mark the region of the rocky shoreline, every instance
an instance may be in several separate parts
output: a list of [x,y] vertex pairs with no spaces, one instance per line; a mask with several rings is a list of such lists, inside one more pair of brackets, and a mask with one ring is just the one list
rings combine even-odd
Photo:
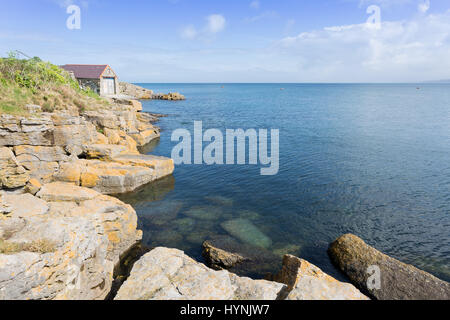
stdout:
[[124,82],[122,82],[119,84],[122,94],[123,94],[138,100],[167,100],[171,101],[186,100],[185,96],[179,93],[175,92],[171,92],[167,94],[161,93],[154,93],[152,90],[146,89],[136,85]]
[[75,107],[52,113],[42,112],[40,106],[32,106],[29,116],[1,114],[0,120],[0,300],[105,299],[111,290],[114,269],[122,258],[142,237],[142,232],[137,229],[137,215],[132,207],[108,195],[133,191],[138,187],[172,174],[174,167],[173,161],[167,158],[140,154],[137,149],[160,137],[159,129],[151,123],[158,119],[155,115],[142,112],[142,103],[131,99],[112,99],[108,105],[96,110],[81,110]]
[[[226,271],[232,266],[248,263],[259,263],[257,256],[250,254],[239,244],[211,241],[203,243],[203,253],[207,266],[192,259],[179,250],[166,248],[143,249],[138,246],[143,234],[137,227],[137,215],[132,207],[109,195],[131,192],[142,186],[171,175],[174,170],[173,160],[167,158],[140,154],[137,147],[143,147],[160,136],[159,128],[153,125],[159,116],[142,112],[142,104],[135,99],[151,99],[155,97],[152,91],[129,84],[121,84],[124,96],[111,98],[108,106],[98,110],[69,109],[55,113],[41,112],[40,106],[29,106],[30,116],[0,115],[0,300],[97,300],[106,299],[127,300],[131,299],[256,300],[356,300],[381,299],[450,299],[449,284],[411,266],[406,265],[381,253],[353,235],[346,235],[332,243],[328,252],[336,266],[349,277],[353,284],[338,281],[308,262],[292,255],[284,255],[282,271],[263,280],[252,280]],[[382,273],[381,289],[368,288],[368,267],[378,265]],[[168,94],[166,101],[185,99],[182,95]],[[278,259],[274,255],[266,259]]]

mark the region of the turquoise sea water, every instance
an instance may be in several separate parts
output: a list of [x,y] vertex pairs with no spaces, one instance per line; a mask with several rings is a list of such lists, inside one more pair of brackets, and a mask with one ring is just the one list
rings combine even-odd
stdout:
[[263,256],[280,257],[246,270],[237,270],[242,274],[261,278],[266,272],[277,272],[283,253],[291,253],[310,261],[336,277],[340,277],[327,256],[328,244],[343,233],[354,233],[376,248],[394,257],[428,271],[445,280],[450,280],[450,84],[353,85],[313,84],[223,84],[185,84],[144,84],[156,92],[178,91],[186,95],[187,100],[178,102],[144,101],[145,111],[167,114],[157,125],[162,128],[161,140],[144,148],[144,152],[170,157],[175,143],[170,140],[171,132],[179,127],[193,131],[194,120],[202,120],[204,128],[232,129],[273,128],[280,130],[280,170],[277,176],[263,176],[259,174],[260,166],[226,166],[186,165],[177,166],[173,176],[121,197],[137,209],[144,234],[144,243],[150,246],[178,247],[201,262],[201,244],[205,239],[219,235],[230,237]]

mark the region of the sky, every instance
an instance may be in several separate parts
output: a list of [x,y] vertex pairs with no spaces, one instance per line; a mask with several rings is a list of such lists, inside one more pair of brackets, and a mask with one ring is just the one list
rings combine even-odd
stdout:
[[[36,56],[56,64],[109,64],[123,81],[160,83],[205,82],[223,83],[232,82],[287,82],[411,82],[450,79],[450,0],[126,0],[0,0],[0,56],[6,56],[9,51],[19,50],[30,56]],[[80,8],[78,13],[73,8]]]

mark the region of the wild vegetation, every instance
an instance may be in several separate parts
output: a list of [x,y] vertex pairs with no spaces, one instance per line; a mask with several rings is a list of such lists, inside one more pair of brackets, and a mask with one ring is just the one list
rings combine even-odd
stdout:
[[76,107],[80,112],[84,110],[94,109],[107,104],[107,101],[103,99],[96,93],[90,90],[85,90],[80,88],[77,81],[72,78],[69,73],[55,65],[43,61],[37,57],[29,59],[19,59],[18,54],[13,52],[6,58],[0,58],[0,113],[19,114],[26,115],[27,111],[24,107],[28,104],[32,104],[41,106],[43,112],[50,112],[68,109]]

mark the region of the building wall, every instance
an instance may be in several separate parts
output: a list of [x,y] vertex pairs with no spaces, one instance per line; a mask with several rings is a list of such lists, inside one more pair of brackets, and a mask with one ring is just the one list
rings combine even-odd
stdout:
[[78,79],[79,84],[82,89],[86,89],[89,88],[93,91],[99,94],[101,93],[100,90],[100,80],[98,79]]
[[119,84],[119,80],[117,76],[114,72],[109,66],[104,72],[101,79],[100,80],[100,93],[102,96],[103,92],[103,78],[114,78],[115,80],[115,94],[119,94],[120,92]]
[[114,78],[115,80],[115,85],[114,83],[115,89],[115,94],[120,94],[119,80],[118,78],[112,69],[108,67],[105,71],[100,79],[77,79],[81,88],[85,89],[89,88],[100,95],[104,95],[103,89],[104,87],[103,86],[104,78]]

